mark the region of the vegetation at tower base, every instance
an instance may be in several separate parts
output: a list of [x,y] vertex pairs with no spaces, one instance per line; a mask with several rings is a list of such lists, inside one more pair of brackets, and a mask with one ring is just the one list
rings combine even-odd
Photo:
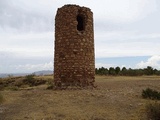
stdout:
[[112,67],[108,68],[110,69],[102,67],[100,68],[96,68],[95,71],[96,75],[106,75],[119,76],[117,75],[124,76],[135,76],[150,75],[160,75],[160,70],[154,69],[150,66],[146,67],[148,68],[140,69],[131,69],[133,68],[126,69],[124,66],[121,70],[120,67],[116,67],[116,68]]

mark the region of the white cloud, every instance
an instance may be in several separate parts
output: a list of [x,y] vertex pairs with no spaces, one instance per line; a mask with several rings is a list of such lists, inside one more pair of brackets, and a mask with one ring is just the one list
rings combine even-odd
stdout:
[[[0,21],[0,28],[7,32],[11,30],[11,32],[16,31],[19,33],[26,32],[34,31],[35,32],[41,32],[48,31],[52,30],[53,22],[52,23],[53,17],[53,13],[51,13],[51,9],[53,10],[51,6],[50,9],[41,4],[37,4],[40,2],[36,1],[29,1],[25,2],[25,0],[17,0],[16,2],[13,0],[6,0],[4,1],[0,1],[0,14],[1,12]],[[54,6],[53,8],[55,8]],[[49,10],[50,12],[48,12]]]
[[[136,20],[142,19],[148,15],[156,10],[156,0],[106,0],[98,2],[97,2],[96,6],[93,7],[94,12],[96,17],[100,18],[101,19],[108,20],[114,22],[122,23],[131,22],[138,21]],[[95,8],[97,7],[101,9],[99,9]]]
[[[54,4],[58,6],[59,7],[63,6],[65,4],[77,4],[81,6],[85,6],[91,8],[92,12],[93,11],[96,21],[108,21],[118,23],[124,23],[128,22],[128,23],[136,21],[140,19],[142,19],[151,13],[157,10],[157,4],[156,0],[108,0],[94,1],[94,2],[91,0],[82,0],[78,1],[72,0],[61,0],[61,2],[57,1],[54,1]],[[53,3],[53,1],[51,2]]]
[[[155,54],[159,55],[160,47],[159,37],[160,39],[159,27],[156,25],[159,25],[159,11],[157,11],[159,6],[159,0],[103,0],[99,1],[87,0],[60,0],[62,1],[54,0],[16,0],[0,0],[0,43],[0,52],[5,53],[14,53],[12,54],[7,54],[10,58],[14,58],[12,56],[17,58],[13,64],[12,59],[7,59],[1,62],[6,67],[5,71],[7,71],[10,64],[13,65],[22,64],[18,66],[15,66],[19,71],[27,69],[36,69],[36,67],[43,68],[45,62],[53,60],[54,38],[54,21],[57,8],[61,7],[65,4],[77,4],[81,6],[85,6],[90,8],[93,12],[94,16],[95,34],[95,46],[96,58],[110,57],[137,56],[151,56]],[[115,66],[113,65],[103,64],[97,63],[95,67],[108,66]],[[44,62],[40,61],[36,64],[36,60],[46,58]],[[149,21],[142,25],[140,24],[147,19]],[[156,17],[158,22],[152,20]],[[37,58],[34,63],[32,58]],[[151,33],[145,32],[149,29]],[[142,32],[138,32],[140,28]],[[4,57],[0,56],[0,60]],[[153,27],[153,23],[155,26],[157,27]],[[25,62],[19,63],[25,60]],[[135,27],[133,30],[133,25]],[[152,26],[151,31],[150,26]],[[14,71],[14,69],[11,70]]]
[[155,55],[151,57],[145,62],[146,61],[142,61],[135,66],[138,68],[147,68],[145,67],[150,66],[154,68],[160,69],[160,55]]
[[111,64],[101,63],[95,63],[95,67],[98,68],[104,67],[105,68],[115,67],[116,65],[115,64]]
[[0,49],[1,52],[11,52],[18,56],[24,57],[28,56],[29,57],[34,57],[39,56],[44,57],[49,56],[53,56],[53,40],[54,42],[53,36],[53,32],[36,33],[32,33],[32,32],[30,33],[25,33],[21,34],[15,33],[17,34],[10,34],[8,37],[8,34],[1,34],[0,39],[1,40]]
[[2,4],[2,10],[0,8],[0,12],[2,11],[0,23],[1,27],[2,25],[4,29],[10,29],[6,27],[16,28],[19,32],[24,31],[22,32],[31,31],[43,31],[52,30],[54,19],[57,9],[57,8],[61,7],[65,4],[79,4],[80,6],[84,6],[89,7],[93,11],[95,20],[98,21],[112,22],[119,23],[130,23],[144,18],[148,15],[152,13],[157,10],[157,4],[156,0],[105,0],[97,1],[87,0],[89,1],[83,0],[79,1],[71,0],[60,0],[62,1],[54,0],[26,0],[28,1],[22,0],[17,0],[16,2],[13,0],[7,0],[3,1],[0,1],[0,4]]
[[17,70],[15,71],[28,72],[33,72],[43,70],[53,70],[53,62],[48,62],[50,63],[38,64],[29,64],[21,65],[11,66],[13,67]]
[[160,36],[160,33],[142,34],[137,33],[139,32],[131,31],[107,31],[109,32],[104,32],[96,34],[95,37],[95,52],[96,58],[107,57],[116,57],[135,56],[151,56],[157,54],[158,56],[160,49],[160,44],[159,40]]

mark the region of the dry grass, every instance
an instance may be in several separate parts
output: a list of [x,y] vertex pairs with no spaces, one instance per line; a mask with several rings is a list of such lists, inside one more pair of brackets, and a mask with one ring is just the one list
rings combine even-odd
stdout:
[[2,104],[4,102],[4,98],[2,94],[0,92],[0,104]]
[[[55,91],[51,90],[46,90],[47,85],[36,86],[31,89],[26,89],[15,91],[9,91],[7,90],[1,91],[6,101],[0,106],[0,120],[29,120],[33,119],[40,120],[44,119],[45,120],[104,120],[145,120],[145,111],[146,103],[153,101],[147,100],[141,98],[142,90],[149,87],[160,91],[160,77],[155,76],[131,77],[120,77],[100,76],[96,76],[96,84],[99,87],[95,89],[77,90],[59,90]],[[41,79],[51,80],[53,76],[45,76]]]

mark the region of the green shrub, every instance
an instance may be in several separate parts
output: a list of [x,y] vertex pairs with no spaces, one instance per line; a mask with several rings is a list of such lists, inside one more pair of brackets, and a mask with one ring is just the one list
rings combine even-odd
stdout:
[[4,98],[2,94],[0,92],[0,104],[2,104],[4,100]]
[[48,83],[47,89],[49,90],[50,89],[54,89],[55,86],[54,85],[52,81],[53,80],[48,80],[48,81],[47,85]]
[[26,75],[25,78],[27,80],[30,82],[30,81],[34,80],[35,74],[29,74],[31,75]]
[[47,81],[39,78],[35,78],[35,74],[29,74],[31,75],[26,75],[23,81],[23,84],[31,86],[36,86],[41,85],[46,83]]
[[146,107],[147,119],[150,120],[160,120],[160,103],[154,102],[156,103],[148,104]]
[[34,79],[35,75],[36,74],[29,74],[31,75],[26,75],[24,80],[23,81],[24,83],[29,85],[32,86],[33,86],[35,78]]
[[20,89],[16,86],[9,86],[5,88],[6,90],[17,91]]
[[149,88],[147,88],[147,89],[142,91],[142,97],[148,99],[146,98],[150,99],[155,100],[160,100],[160,92],[157,91]]

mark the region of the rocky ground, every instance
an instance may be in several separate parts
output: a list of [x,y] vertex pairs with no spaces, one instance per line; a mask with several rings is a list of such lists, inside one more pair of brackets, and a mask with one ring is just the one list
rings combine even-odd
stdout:
[[0,106],[0,120],[146,120],[145,110],[146,104],[154,101],[143,99],[141,96],[142,90],[148,88],[148,87],[156,90],[160,91],[160,77],[154,76],[130,77],[116,77],[100,76],[96,76],[96,83],[95,83],[98,87],[95,89],[90,89],[74,90],[70,89],[64,90],[47,90],[47,84],[43,84],[38,86],[31,87],[27,87],[23,89],[14,90],[6,89],[0,91],[3,96],[5,100]]

